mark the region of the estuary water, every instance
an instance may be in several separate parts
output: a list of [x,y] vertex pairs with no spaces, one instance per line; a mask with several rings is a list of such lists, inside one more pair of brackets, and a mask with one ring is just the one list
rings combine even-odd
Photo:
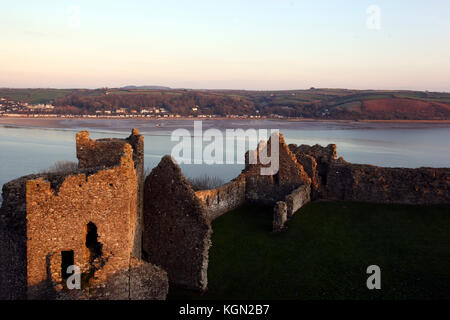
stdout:
[[[326,145],[333,143],[337,145],[339,155],[351,162],[393,167],[450,167],[450,123],[393,123],[286,121],[264,120],[206,120],[202,122],[203,130],[215,128],[224,134],[223,159],[225,160],[226,154],[233,151],[234,137],[226,138],[226,130],[240,128],[245,129],[279,129],[284,135],[288,143],[313,145],[317,144]],[[0,186],[11,180],[28,174],[41,172],[58,161],[76,161],[75,138],[76,133],[81,130],[89,130],[92,138],[115,137],[128,137],[131,128],[138,128],[145,137],[145,166],[150,169],[157,165],[163,155],[172,154],[172,148],[180,142],[170,140],[173,130],[184,128],[193,134],[194,119],[176,120],[148,120],[126,119],[121,120],[81,119],[50,120],[32,119],[0,119]],[[244,154],[236,154],[234,163],[217,165],[199,164],[181,164],[183,172],[187,177],[195,177],[205,175],[216,176],[227,182],[237,176],[243,168]],[[205,141],[202,145],[192,143],[191,150],[194,155],[197,149],[204,149],[210,142]]]

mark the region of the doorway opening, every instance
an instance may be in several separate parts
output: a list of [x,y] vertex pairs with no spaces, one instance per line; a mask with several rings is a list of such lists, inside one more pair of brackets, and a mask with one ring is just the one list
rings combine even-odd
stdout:
[[68,267],[74,265],[74,251],[62,251],[61,254],[61,276],[63,280],[67,280],[72,274],[67,272]]
[[96,259],[101,257],[102,255],[102,244],[98,242],[98,238],[97,227],[94,223],[90,222],[87,224],[86,231],[86,246],[89,250],[90,255],[89,257],[89,261],[92,262]]

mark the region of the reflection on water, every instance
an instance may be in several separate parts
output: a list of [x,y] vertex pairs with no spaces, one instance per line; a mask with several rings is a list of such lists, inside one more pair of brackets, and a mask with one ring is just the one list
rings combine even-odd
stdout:
[[[347,161],[385,166],[412,167],[428,166],[433,167],[450,167],[450,124],[398,124],[376,123],[296,122],[258,121],[216,121],[204,121],[203,129],[218,128],[223,131],[227,128],[259,128],[280,129],[288,143],[301,144],[317,144],[326,145],[332,143],[337,144],[339,155],[344,157]],[[170,140],[170,132],[182,126],[192,131],[193,122],[188,120],[162,122],[161,127],[156,128],[153,121],[113,120],[99,120],[87,122],[83,120],[65,120],[63,127],[58,129],[9,126],[0,126],[0,186],[5,182],[24,175],[38,172],[47,168],[57,161],[65,160],[76,161],[75,146],[75,133],[86,128],[91,132],[91,138],[116,137],[127,137],[130,127],[138,127],[145,138],[145,166],[151,168],[157,165],[163,155],[171,153],[172,147],[177,143]],[[242,164],[226,165],[181,165],[186,176],[193,177],[206,174],[229,180],[237,176],[243,168],[243,154],[237,156]],[[232,142],[227,139],[224,146],[224,155]]]

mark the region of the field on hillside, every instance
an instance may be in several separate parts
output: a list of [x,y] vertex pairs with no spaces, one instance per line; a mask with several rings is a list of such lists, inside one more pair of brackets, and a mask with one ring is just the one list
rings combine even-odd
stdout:
[[93,95],[97,95],[101,94],[104,90],[92,90],[70,89],[14,89],[0,88],[0,97],[7,98],[16,101],[31,103],[33,104],[48,103],[56,99],[62,98],[69,95],[75,94],[85,96]]
[[[248,206],[229,213],[214,221],[208,273],[209,289],[204,295],[172,288],[168,299],[450,299],[450,206],[416,206],[384,205],[338,202],[309,203],[289,222],[287,231],[279,234],[271,234],[272,208]],[[368,290],[366,286],[367,275],[366,270],[369,265],[378,265],[381,269],[381,290]]]

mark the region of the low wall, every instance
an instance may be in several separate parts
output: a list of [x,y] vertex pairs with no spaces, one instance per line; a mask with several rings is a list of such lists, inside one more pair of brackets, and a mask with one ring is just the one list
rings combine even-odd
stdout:
[[330,165],[327,176],[326,197],[328,199],[382,203],[401,204],[413,204],[417,205],[450,203],[450,168],[419,168],[415,169],[403,168],[390,168],[367,165],[352,164],[345,161],[339,161]]
[[285,201],[287,205],[287,217],[289,218],[293,216],[298,210],[306,204],[311,201],[311,187],[308,185],[303,185],[295,190],[285,198]]
[[285,201],[279,201],[275,204],[274,208],[273,223],[273,232],[279,232],[284,229],[288,219],[292,218],[295,213],[304,205],[311,201],[311,185],[303,185],[295,190],[285,197]]
[[287,221],[287,206],[286,202],[282,201],[280,201],[275,204],[274,208],[273,223],[273,232],[278,232],[283,231],[284,228]]
[[208,215],[211,221],[230,211],[242,206],[245,202],[246,180],[245,175],[242,174],[232,181],[216,189],[198,191],[194,194],[204,203]]
[[[290,149],[305,168],[313,182],[312,195],[313,199],[356,201],[393,204],[409,204],[418,205],[450,203],[450,168],[393,168],[349,163],[342,158],[338,158],[336,145],[330,145],[326,147],[301,145],[302,146],[290,145]],[[314,162],[309,157],[313,157],[318,165],[314,166]],[[316,188],[315,181],[319,182]]]

